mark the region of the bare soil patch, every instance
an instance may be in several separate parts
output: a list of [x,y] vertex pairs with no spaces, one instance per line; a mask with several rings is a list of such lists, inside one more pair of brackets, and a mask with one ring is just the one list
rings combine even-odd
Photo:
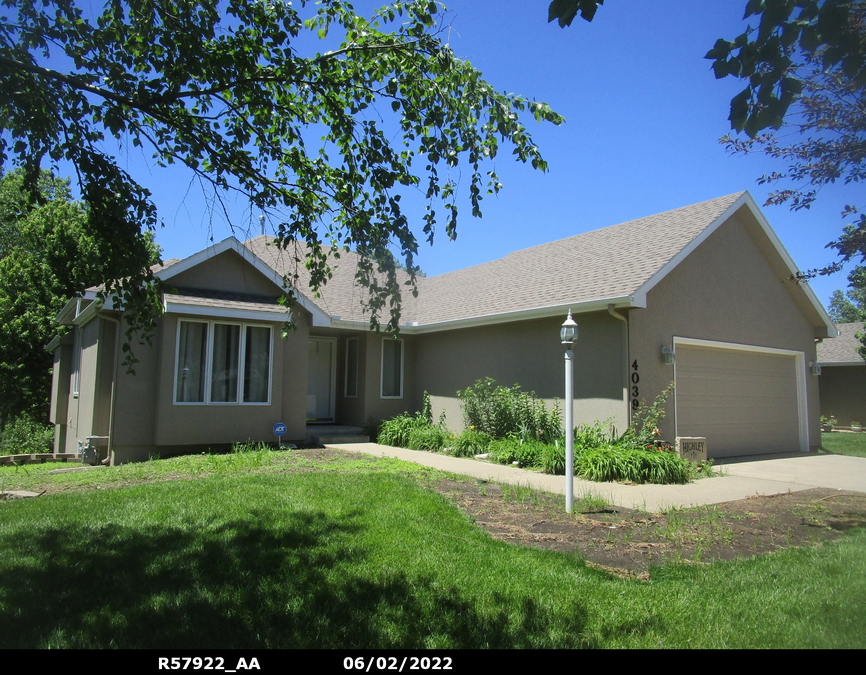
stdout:
[[588,507],[588,512],[565,514],[563,497],[526,489],[477,481],[443,480],[431,484],[432,488],[449,498],[494,538],[515,544],[578,554],[590,564],[624,577],[648,578],[649,567],[669,563],[704,563],[750,557],[796,546],[813,546],[837,539],[848,528],[866,526],[866,494],[822,488],[767,497],[758,496],[743,500],[708,506],[673,509],[661,514],[651,514],[631,509],[594,504],[576,503],[575,508]]

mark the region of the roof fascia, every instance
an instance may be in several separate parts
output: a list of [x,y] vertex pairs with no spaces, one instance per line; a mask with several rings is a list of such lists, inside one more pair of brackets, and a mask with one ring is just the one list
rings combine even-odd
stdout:
[[[746,191],[728,208],[694,238],[666,264],[635,291],[635,298],[642,302],[642,306],[646,307],[646,294],[671,272],[674,268],[742,207],[746,206],[752,214],[792,275],[797,275],[799,269],[772,228],[749,192]],[[837,331],[827,312],[808,284],[798,284],[828,329],[828,337],[836,337]]]
[[[427,324],[412,322],[400,326],[400,332],[407,334],[421,334],[490,325],[558,316],[565,316],[570,309],[575,314],[602,311],[606,311],[611,304],[618,308],[638,308],[646,306],[639,304],[633,296],[620,296],[622,297],[596,299],[575,303],[554,305],[526,310],[521,310],[488,315],[483,315]],[[370,325],[363,321],[338,320],[333,323],[333,327],[339,328],[356,329]]]
[[72,325],[76,309],[81,298],[77,296],[71,298],[58,313],[55,318],[57,323],[63,325]]
[[[233,250],[281,290],[285,290],[284,279],[271,267],[234,237],[230,237],[212,246],[204,249],[156,273],[158,279],[165,281],[209,259],[229,250]],[[296,289],[292,288],[297,303],[313,315],[313,326],[331,326],[331,317]]]
[[817,365],[822,367],[845,366],[866,366],[866,361],[861,360],[859,361],[817,361]]
[[[283,279],[279,274],[259,257],[253,253],[234,237],[230,237],[200,251],[155,273],[158,279],[165,281],[208,260],[229,250],[233,250],[280,289],[284,291]],[[296,303],[311,313],[313,320],[313,326],[332,326],[331,317],[296,289],[293,289]],[[97,300],[98,296],[96,291],[89,290],[84,293],[84,299]],[[104,300],[104,309],[113,309],[113,293]]]
[[177,303],[165,300],[165,313],[182,314],[215,318],[221,319],[225,318],[267,322],[271,323],[286,322],[291,320],[291,314],[287,312],[271,312],[260,310],[248,310],[237,308],[222,308],[204,305],[193,305]]

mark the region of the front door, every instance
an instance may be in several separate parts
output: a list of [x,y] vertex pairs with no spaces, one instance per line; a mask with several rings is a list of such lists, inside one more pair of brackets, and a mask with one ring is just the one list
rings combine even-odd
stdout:
[[307,395],[306,418],[308,422],[328,422],[333,423],[335,419],[336,364],[337,339],[333,338],[310,337],[309,341],[308,354],[308,390]]

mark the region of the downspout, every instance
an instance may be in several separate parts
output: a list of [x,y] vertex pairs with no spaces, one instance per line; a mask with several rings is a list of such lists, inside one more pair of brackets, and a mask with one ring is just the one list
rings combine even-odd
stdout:
[[114,438],[114,425],[116,393],[118,370],[118,363],[120,352],[121,321],[99,311],[98,316],[116,325],[115,347],[109,417],[107,457],[102,463],[110,466],[114,466],[113,452]]
[[631,407],[629,404],[629,385],[628,381],[629,365],[629,335],[628,328],[629,326],[627,318],[616,311],[613,303],[607,305],[608,312],[611,316],[622,322],[624,339],[624,362],[623,381],[625,386],[624,391],[624,402],[626,409],[626,419],[627,425],[631,425]]

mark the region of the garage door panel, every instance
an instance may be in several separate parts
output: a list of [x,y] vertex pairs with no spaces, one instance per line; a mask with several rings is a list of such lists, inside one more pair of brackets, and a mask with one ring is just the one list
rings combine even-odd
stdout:
[[681,436],[706,436],[709,456],[716,457],[795,451],[799,450],[799,413],[797,391],[796,360],[793,356],[724,349],[677,345],[676,376],[677,434]]

